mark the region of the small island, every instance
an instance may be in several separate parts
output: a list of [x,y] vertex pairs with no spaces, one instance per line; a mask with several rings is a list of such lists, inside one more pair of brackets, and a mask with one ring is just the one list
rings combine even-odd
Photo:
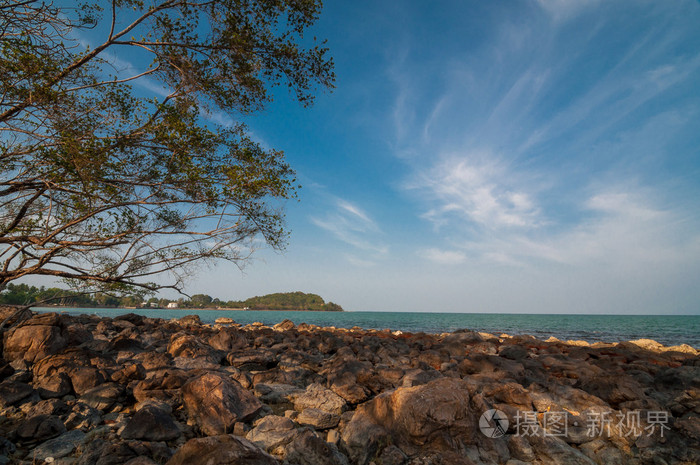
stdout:
[[332,302],[325,302],[323,298],[316,294],[308,293],[297,291],[298,292],[276,293],[253,297],[244,301],[236,302],[232,301],[218,307],[223,308],[233,308],[231,307],[253,310],[276,310],[299,311],[344,311],[341,306]]

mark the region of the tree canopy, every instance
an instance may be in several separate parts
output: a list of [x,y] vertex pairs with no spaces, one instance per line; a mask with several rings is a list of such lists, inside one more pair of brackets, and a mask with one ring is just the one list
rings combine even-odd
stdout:
[[[34,0],[0,0],[0,290],[9,282],[28,275],[54,276],[88,288],[120,292],[171,287],[181,290],[185,278],[203,261],[222,259],[242,264],[260,240],[277,249],[286,243],[282,203],[295,195],[296,180],[281,151],[265,148],[251,138],[242,118],[265,107],[272,97],[271,88],[285,85],[302,105],[310,105],[319,89],[334,87],[333,62],[324,43],[303,35],[321,14],[321,0],[121,0],[85,4],[75,9]],[[218,124],[222,115],[236,123]]]

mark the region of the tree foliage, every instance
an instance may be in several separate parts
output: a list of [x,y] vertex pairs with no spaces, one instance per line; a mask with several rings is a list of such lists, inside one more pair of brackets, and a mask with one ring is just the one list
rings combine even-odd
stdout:
[[309,105],[318,89],[333,87],[333,64],[324,45],[303,36],[320,14],[321,0],[118,0],[69,8],[32,0],[0,0],[0,290],[9,282],[27,275],[51,276],[112,292],[131,292],[136,288],[155,289],[163,286],[153,282],[158,274],[168,274],[168,286],[178,289],[197,263],[219,259],[243,263],[260,237],[271,247],[283,247],[286,240],[282,211],[283,201],[295,195],[294,173],[280,151],[264,148],[252,139],[243,123],[217,124],[216,120],[240,121],[247,114],[261,110],[271,99],[271,88],[284,84],[301,104]]

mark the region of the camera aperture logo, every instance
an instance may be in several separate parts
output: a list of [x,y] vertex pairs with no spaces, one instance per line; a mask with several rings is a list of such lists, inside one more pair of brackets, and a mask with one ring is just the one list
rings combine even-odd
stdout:
[[479,426],[481,433],[490,438],[499,438],[505,435],[509,425],[509,421],[505,413],[496,409],[491,409],[484,412],[480,418],[479,422]]

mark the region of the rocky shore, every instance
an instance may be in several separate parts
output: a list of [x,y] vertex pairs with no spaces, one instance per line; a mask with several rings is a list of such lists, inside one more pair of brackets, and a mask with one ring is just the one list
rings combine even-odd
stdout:
[[[700,355],[691,346],[664,347],[650,339],[612,344],[537,339],[463,331],[436,335],[319,327],[285,321],[269,328],[261,324],[241,326],[225,318],[210,326],[191,315],[177,320],[153,319],[131,314],[113,318],[41,313],[3,331],[0,367],[0,464],[144,465],[151,464],[350,465],[575,464],[700,464]],[[0,322],[11,312],[0,308]]]

